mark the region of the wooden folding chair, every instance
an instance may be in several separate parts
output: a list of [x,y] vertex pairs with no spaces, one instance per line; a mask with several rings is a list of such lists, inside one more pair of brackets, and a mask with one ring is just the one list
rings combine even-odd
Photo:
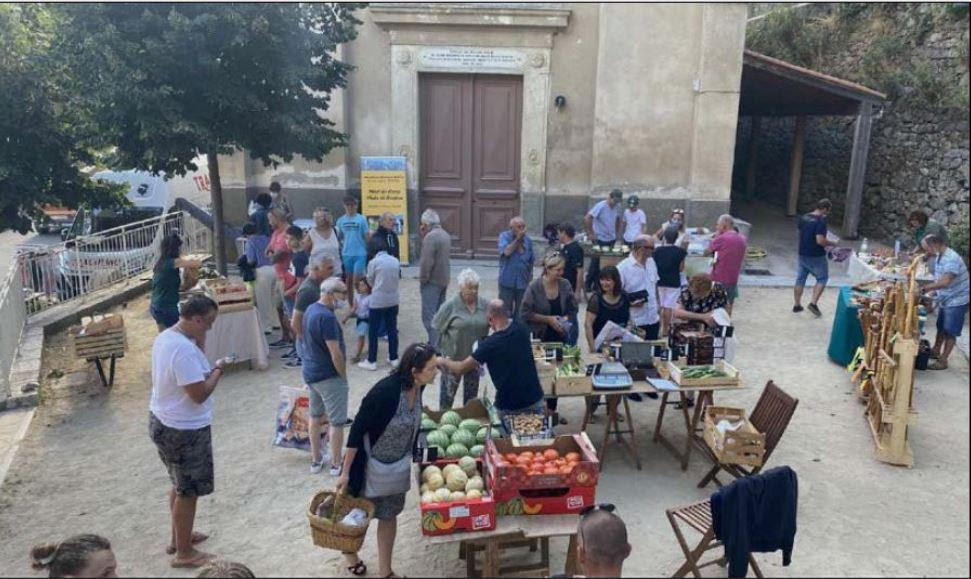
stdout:
[[[724,555],[715,559],[699,564],[701,557],[707,550],[723,547],[722,542],[715,539],[715,533],[713,527],[710,500],[706,500],[681,507],[666,510],[666,514],[686,559],[672,577],[683,577],[690,571],[695,578],[701,578],[700,569],[715,564],[723,567],[728,563]],[[679,521],[702,534],[702,539],[694,549],[690,548],[679,525]],[[763,578],[762,573],[753,556],[749,553],[749,564],[757,578]]]
[[714,481],[717,486],[722,486],[716,475],[723,470],[737,479],[760,472],[764,466],[783,435],[791,419],[798,404],[798,399],[792,397],[777,386],[770,380],[766,385],[749,419],[750,423],[761,433],[765,434],[765,451],[761,466],[753,467],[721,463],[707,445],[702,444],[703,450],[708,456],[714,465],[698,484],[698,488],[703,488],[710,482]]

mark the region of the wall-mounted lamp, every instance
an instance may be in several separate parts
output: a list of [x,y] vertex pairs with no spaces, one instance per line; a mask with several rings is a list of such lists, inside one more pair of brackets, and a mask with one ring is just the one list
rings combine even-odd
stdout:
[[563,108],[566,104],[566,97],[561,95],[557,95],[554,100],[554,104],[557,109],[559,109]]

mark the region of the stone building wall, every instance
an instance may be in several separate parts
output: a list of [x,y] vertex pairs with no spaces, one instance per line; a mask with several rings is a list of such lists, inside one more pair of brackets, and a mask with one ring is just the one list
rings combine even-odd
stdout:
[[[949,227],[968,220],[969,188],[969,132],[967,105],[945,108],[928,108],[903,99],[888,102],[874,121],[861,210],[860,235],[889,242],[896,238],[909,238],[905,216],[912,210],[921,209]],[[833,223],[840,223],[845,198],[854,128],[853,117],[808,117],[799,205],[800,212],[811,210],[814,200],[826,196],[835,202]],[[941,19],[934,20],[934,28],[908,49],[904,57],[911,62],[930,63],[945,87],[967,86],[969,29],[967,20]],[[794,125],[794,118],[763,118],[760,130],[756,198],[781,206],[786,202]],[[862,60],[879,36],[871,33],[833,50],[834,56],[816,70],[851,80],[858,78]],[[743,196],[751,119],[745,118],[739,122],[733,189],[735,196]],[[898,24],[904,27],[914,24],[910,19]]]

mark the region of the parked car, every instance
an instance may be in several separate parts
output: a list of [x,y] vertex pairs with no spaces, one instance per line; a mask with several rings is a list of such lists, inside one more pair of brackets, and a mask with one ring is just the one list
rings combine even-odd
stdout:
[[73,223],[77,210],[54,206],[49,204],[44,204],[42,207],[43,215],[39,218],[34,220],[33,224],[35,232],[42,234],[60,233],[62,229],[68,227]]

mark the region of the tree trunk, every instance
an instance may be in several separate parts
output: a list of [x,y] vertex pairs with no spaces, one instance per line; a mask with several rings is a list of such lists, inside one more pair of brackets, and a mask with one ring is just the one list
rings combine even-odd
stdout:
[[214,248],[217,270],[223,276],[227,275],[223,204],[221,182],[217,154],[209,152],[207,156],[207,160],[210,180],[213,217]]

